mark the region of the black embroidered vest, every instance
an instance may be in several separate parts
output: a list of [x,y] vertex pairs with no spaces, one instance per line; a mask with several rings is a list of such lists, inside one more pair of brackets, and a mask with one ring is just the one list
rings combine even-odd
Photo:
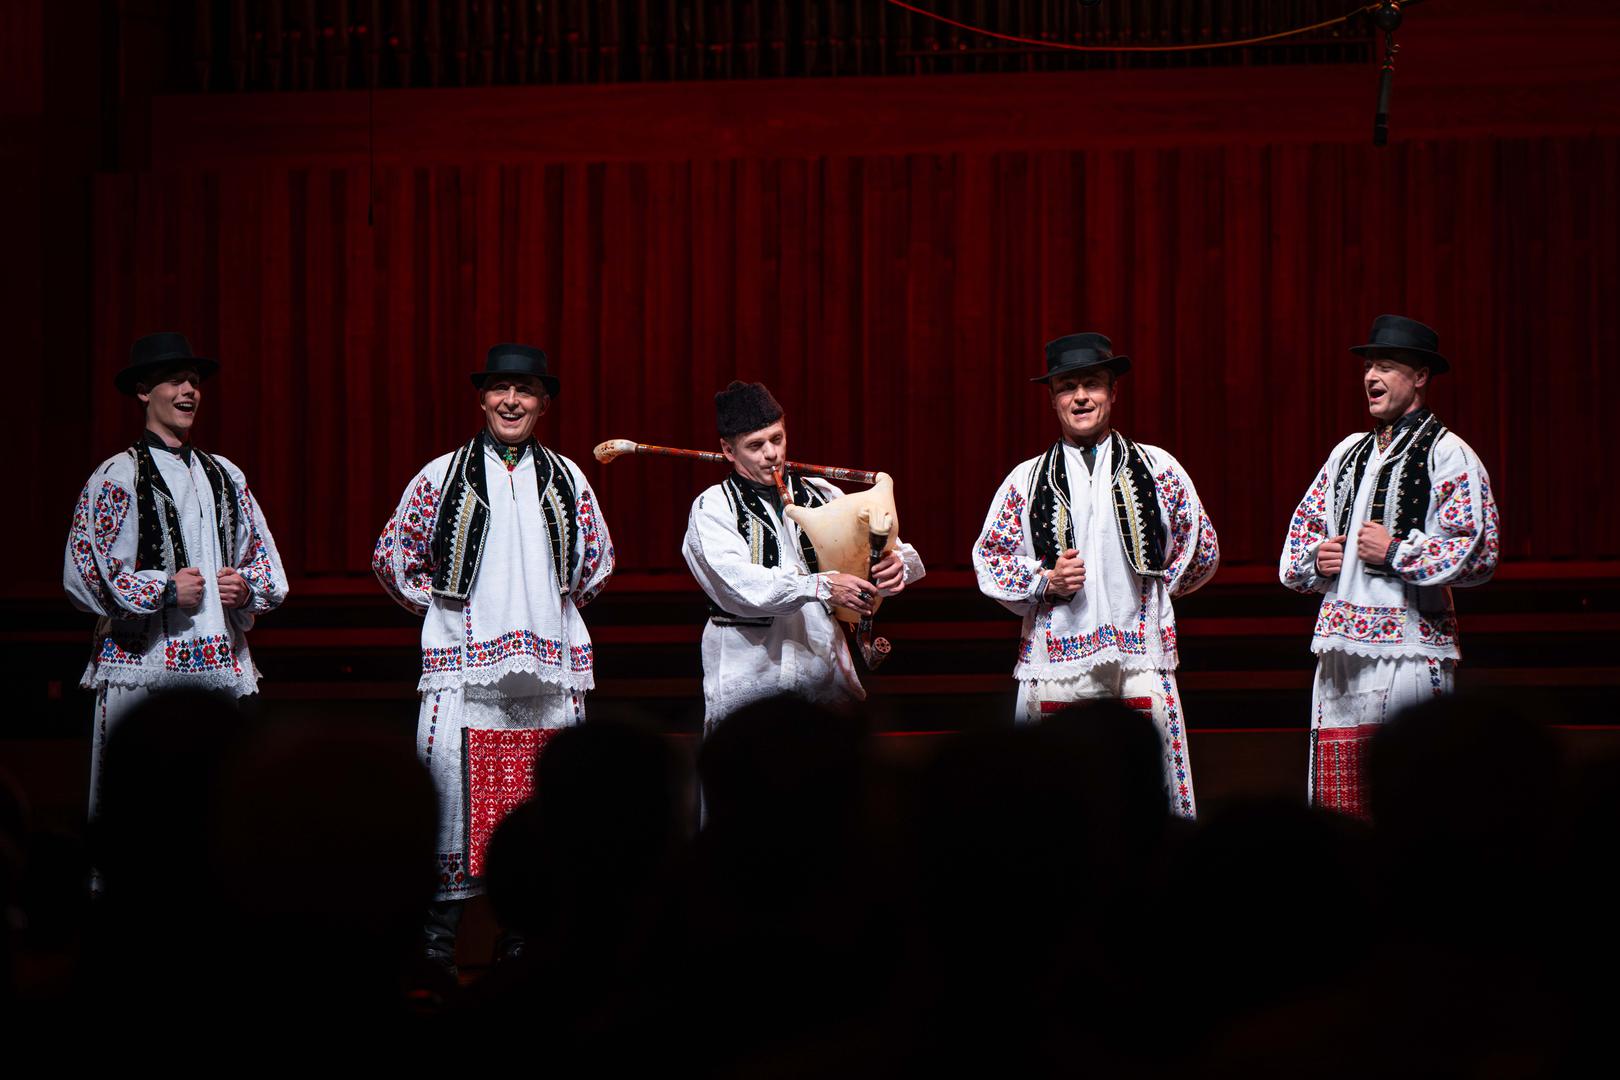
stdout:
[[[729,503],[736,513],[738,531],[750,548],[750,562],[770,569],[782,565],[773,510],[755,488],[733,473],[720,485]],[[822,492],[803,477],[789,473],[786,483],[794,505],[808,507],[824,505],[828,500]],[[768,626],[773,620],[769,617],[750,617],[736,616],[711,603],[710,608],[711,620],[722,626]],[[818,572],[819,562],[809,538],[801,529],[799,539],[800,550],[810,574]]]
[[[1430,412],[1418,422],[1398,433],[1386,456],[1377,476],[1367,515],[1367,519],[1383,524],[1395,539],[1402,540],[1425,524],[1431,496],[1430,458],[1433,447],[1447,429]],[[1370,432],[1345,455],[1334,482],[1335,536],[1353,537],[1356,523],[1351,520],[1356,498],[1376,444],[1376,432]],[[1381,566],[1366,563],[1365,569],[1374,575],[1387,576],[1392,572]]]
[[[1128,565],[1139,577],[1162,577],[1168,537],[1161,516],[1151,469],[1141,448],[1115,431],[1109,437],[1112,450],[1113,472],[1111,482],[1116,523]],[[1029,499],[1033,549],[1045,568],[1052,568],[1063,551],[1076,548],[1063,442],[1053,445],[1037,463],[1030,481]]]
[[[129,451],[134,461],[137,532],[136,570],[163,570],[171,576],[180,569],[193,565],[191,554],[186,548],[177,508],[148,445],[144,441],[136,444]],[[237,557],[236,544],[240,511],[236,486],[226,470],[211,456],[193,447],[192,452],[208,480],[214,501],[214,522],[221,566],[234,566]]]
[[[476,580],[489,528],[490,513],[483,447],[488,434],[482,432],[453,456],[441,486],[442,496],[430,548],[434,569],[432,593],[449,599],[465,601]],[[579,540],[576,507],[577,494],[571,473],[561,457],[531,440],[540,508],[546,524],[554,570],[560,594],[568,596]]]

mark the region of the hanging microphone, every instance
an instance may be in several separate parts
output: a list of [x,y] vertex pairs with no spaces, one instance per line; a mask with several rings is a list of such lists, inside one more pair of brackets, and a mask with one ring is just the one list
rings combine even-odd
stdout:
[[1386,64],[1380,75],[1373,134],[1373,145],[1381,147],[1387,145],[1388,133],[1388,118],[1392,88],[1393,67]]
[[1373,132],[1373,144],[1380,147],[1386,146],[1388,138],[1388,118],[1392,88],[1395,55],[1397,50],[1394,40],[1394,33],[1402,21],[1401,0],[1385,0],[1372,12],[1372,21],[1375,27],[1385,34],[1385,56],[1380,76]]

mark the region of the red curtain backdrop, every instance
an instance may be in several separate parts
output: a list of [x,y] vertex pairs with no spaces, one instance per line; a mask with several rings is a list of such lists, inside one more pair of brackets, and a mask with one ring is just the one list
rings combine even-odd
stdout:
[[107,389],[135,334],[176,327],[223,366],[206,397],[199,437],[246,468],[294,575],[364,575],[376,533],[412,471],[478,429],[475,395],[466,378],[491,342],[512,339],[546,347],[564,386],[539,435],[582,465],[598,491],[625,570],[685,572],[678,550],[691,498],[717,471],[661,458],[596,465],[589,449],[608,436],[702,449],[714,446],[711,394],[733,377],[766,380],[786,407],[794,458],[890,471],[896,478],[902,530],[934,568],[960,568],[1002,475],[1056,437],[1039,374],[1043,341],[1074,329],[1104,330],[1135,363],[1121,387],[1116,426],[1134,438],[1166,447],[1186,464],[1216,521],[1227,563],[1274,562],[1292,507],[1335,440],[1366,423],[1352,346],[1379,312],[1403,312],[1435,325],[1455,370],[1437,380],[1431,404],[1481,454],[1496,483],[1509,555],[1547,560],[1620,557],[1620,510],[1588,485],[1599,464],[1613,466],[1608,416],[1620,386],[1615,370],[1620,141],[1609,135],[1407,141],[1382,150],[1347,142],[546,164],[542,162],[379,165],[369,226],[367,166],[233,168],[223,165],[104,177],[95,189],[95,348],[89,444],[63,448],[72,483],[43,480],[61,520],[84,473],[138,430],[137,408]]

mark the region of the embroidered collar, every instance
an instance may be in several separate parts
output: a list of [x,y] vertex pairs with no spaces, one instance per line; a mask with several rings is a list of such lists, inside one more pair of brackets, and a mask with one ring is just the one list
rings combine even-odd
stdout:
[[[430,544],[430,557],[434,570],[432,591],[436,596],[465,602],[477,577],[490,523],[485,447],[499,452],[502,445],[484,430],[453,454],[442,483],[441,507]],[[531,440],[537,489],[559,591],[565,597],[569,595],[579,546],[579,525],[577,519],[577,494],[569,468],[560,456]]]
[[[1383,523],[1397,539],[1404,539],[1425,523],[1431,492],[1429,460],[1434,445],[1447,431],[1430,411],[1417,409],[1392,426],[1367,433],[1350,449],[1340,465],[1333,489],[1335,535],[1350,535],[1355,524],[1350,518],[1380,434],[1389,431],[1392,439],[1380,462],[1366,511],[1366,519]],[[1385,568],[1363,563],[1365,571],[1378,576],[1390,573]]]
[[149,429],[145,429],[143,433],[143,440],[150,448],[159,449],[179,457],[189,466],[191,462],[192,448],[189,443],[183,443],[177,447],[171,447],[160,437]]
[[[1117,530],[1127,562],[1138,577],[1163,577],[1167,540],[1151,466],[1139,446],[1115,432],[1110,432],[1112,467],[1111,485]],[[1077,547],[1069,499],[1064,441],[1054,444],[1037,463],[1031,476],[1029,496],[1032,546],[1044,567],[1052,567],[1063,550]]]
[[1405,414],[1390,425],[1375,425],[1374,432],[1380,452],[1386,451],[1396,437],[1406,430],[1419,424],[1431,414],[1427,407],[1420,407]]
[[485,445],[504,463],[508,471],[513,471],[529,451],[533,441],[531,440],[519,445],[506,444],[495,438],[486,430],[482,433]]

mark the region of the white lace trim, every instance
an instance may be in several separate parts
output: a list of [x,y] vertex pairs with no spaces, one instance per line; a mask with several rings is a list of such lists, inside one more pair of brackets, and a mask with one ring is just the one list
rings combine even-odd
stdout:
[[577,672],[542,664],[533,656],[525,654],[508,657],[495,664],[470,672],[460,669],[422,674],[417,687],[418,692],[497,684],[506,675],[523,673],[533,675],[538,681],[574,691],[588,691],[594,689],[594,675],[593,671]]
[[1145,654],[1122,654],[1114,645],[1082,659],[1056,662],[1020,661],[1014,669],[1014,678],[1019,681],[1062,680],[1085,676],[1099,666],[1114,664],[1127,671],[1160,670],[1176,670],[1179,665],[1179,656],[1177,651],[1165,652],[1157,650]]
[[1433,659],[1457,661],[1461,659],[1459,647],[1455,644],[1448,646],[1434,646],[1411,642],[1392,643],[1384,645],[1352,642],[1336,637],[1314,636],[1311,646],[1312,654],[1320,655],[1335,653],[1369,659]]
[[109,667],[104,671],[98,671],[96,662],[90,662],[80,682],[81,689],[92,690],[108,687],[154,691],[179,688],[224,691],[240,697],[257,693],[260,674],[251,663],[245,664],[241,673],[223,670],[203,672],[174,672],[161,667]]

